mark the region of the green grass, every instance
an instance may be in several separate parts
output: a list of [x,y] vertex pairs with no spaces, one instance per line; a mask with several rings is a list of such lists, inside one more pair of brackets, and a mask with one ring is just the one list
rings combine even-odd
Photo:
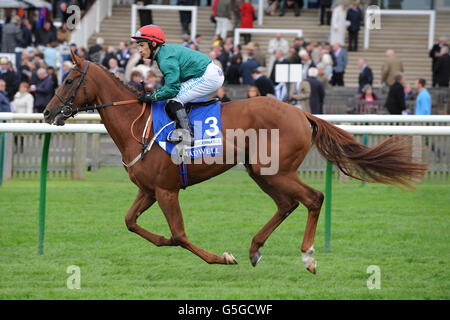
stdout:
[[[417,191],[404,191],[388,186],[369,184],[363,187],[356,180],[346,185],[333,184],[332,234],[331,253],[324,253],[324,215],[320,216],[315,243],[318,274],[314,276],[305,270],[301,261],[300,248],[306,221],[306,210],[301,206],[274,232],[261,250],[263,257],[256,269],[252,267],[248,258],[248,250],[252,237],[271,217],[275,211],[275,204],[243,171],[232,171],[181,192],[181,202],[187,234],[192,242],[215,253],[232,252],[239,262],[238,266],[208,265],[191,253],[179,247],[166,247],[158,248],[125,228],[124,217],[138,191],[121,168],[103,168],[97,173],[88,173],[86,181],[74,181],[67,179],[49,179],[48,186],[45,249],[44,256],[37,255],[37,235],[39,179],[18,179],[4,182],[0,190],[0,299],[450,299],[449,244],[449,207],[450,199],[449,184],[444,182],[427,182],[418,186]],[[138,219],[140,225],[158,234],[170,237],[167,224],[157,203]],[[69,275],[65,271],[72,264],[81,268],[81,290],[69,290],[65,284]],[[381,290],[369,290],[366,285],[369,275],[366,271],[371,264],[381,268]],[[324,181],[309,183],[317,189],[324,191]]]

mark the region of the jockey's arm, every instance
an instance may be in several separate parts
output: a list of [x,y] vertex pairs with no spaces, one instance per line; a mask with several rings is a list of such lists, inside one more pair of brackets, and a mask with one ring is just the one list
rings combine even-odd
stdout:
[[164,76],[165,84],[164,86],[154,92],[151,97],[152,101],[158,101],[167,100],[176,97],[179,92],[181,86],[180,81],[180,67],[178,62],[175,57],[167,57],[164,61],[158,62],[159,67]]

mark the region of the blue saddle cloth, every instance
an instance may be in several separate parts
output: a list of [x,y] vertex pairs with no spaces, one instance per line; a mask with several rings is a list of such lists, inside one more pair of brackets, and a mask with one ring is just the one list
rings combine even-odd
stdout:
[[[186,148],[187,155],[188,153],[192,159],[202,157],[218,156],[222,154],[222,146],[221,113],[220,102],[206,106],[194,107],[188,116],[194,129],[195,146]],[[174,129],[174,123],[167,126],[166,125],[172,121],[167,115],[165,111],[166,101],[160,101],[152,103],[153,111],[153,123],[154,135],[161,131],[155,141],[160,145],[160,147],[170,154],[174,151],[175,144],[167,142],[167,137]]]

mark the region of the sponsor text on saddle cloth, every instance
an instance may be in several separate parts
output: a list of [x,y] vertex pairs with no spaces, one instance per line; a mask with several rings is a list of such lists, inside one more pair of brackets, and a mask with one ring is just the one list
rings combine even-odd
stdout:
[[[193,159],[201,157],[207,157],[221,155],[222,151],[221,113],[220,102],[205,106],[194,106],[189,114],[189,119],[194,129],[195,142],[194,147],[186,146],[186,155]],[[174,122],[163,129],[162,128],[172,121],[167,115],[165,111],[165,101],[153,102],[153,126],[155,134],[162,130],[155,141],[169,154],[176,153],[175,145],[166,141],[168,136],[174,129]]]

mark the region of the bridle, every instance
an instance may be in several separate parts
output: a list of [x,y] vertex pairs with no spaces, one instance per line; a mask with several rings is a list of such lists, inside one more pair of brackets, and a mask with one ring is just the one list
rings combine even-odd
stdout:
[[[83,71],[77,68],[72,69],[81,73],[81,76],[77,85],[73,93],[70,98],[66,100],[56,93],[55,94],[56,97],[62,102],[63,106],[60,113],[67,117],[67,118],[72,117],[77,113],[81,111],[89,111],[87,110],[80,110],[81,108],[75,110],[72,108],[74,100],[77,94],[79,89],[82,83],[83,85],[83,89],[85,97],[85,102],[86,100],[85,107],[89,106],[88,105],[88,98],[85,78],[86,78],[87,71],[90,63],[90,61],[86,61],[86,63],[85,67]],[[94,110],[96,109],[91,109]]]
[[[84,70],[77,68],[72,69],[82,74],[72,95],[66,100],[57,93],[54,94],[61,102],[63,105],[60,112],[65,118],[74,117],[79,112],[83,112],[92,111],[111,106],[117,106],[129,104],[139,103],[138,99],[131,100],[127,100],[98,105],[97,104],[89,105],[86,83],[86,77],[90,61],[86,61],[86,64]],[[138,117],[132,123],[130,128],[132,137],[140,144],[142,145],[142,153],[129,164],[122,163],[128,168],[135,164],[139,159],[143,160],[145,153],[149,151],[156,137],[156,135],[149,143],[149,139],[152,123],[152,109],[150,104],[150,114],[144,129],[141,141],[134,135],[134,126],[137,120],[143,116],[146,108],[146,103],[144,102],[142,106],[142,110]],[[81,107],[73,110],[73,104],[76,96],[81,86],[82,84],[85,98],[85,104]]]

